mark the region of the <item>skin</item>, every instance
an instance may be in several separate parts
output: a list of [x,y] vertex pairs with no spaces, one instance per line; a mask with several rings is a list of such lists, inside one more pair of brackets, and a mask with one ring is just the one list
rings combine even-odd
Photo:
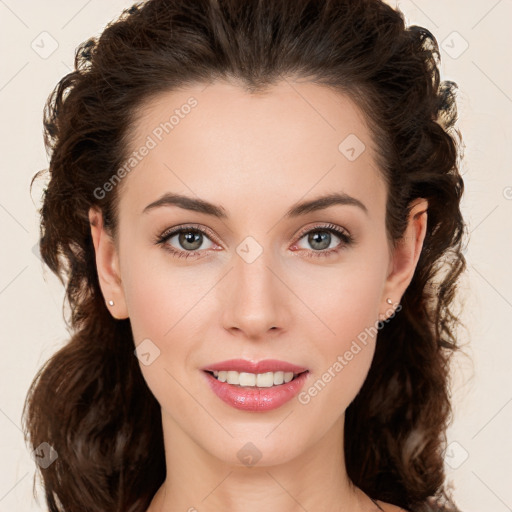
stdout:
[[[154,498],[148,512],[240,510],[323,511],[375,511],[378,507],[348,480],[344,464],[343,435],[345,411],[364,382],[374,354],[376,338],[371,336],[362,350],[306,405],[294,399],[277,409],[264,412],[239,411],[222,402],[206,385],[201,366],[233,358],[284,360],[310,369],[306,390],[348,349],[361,331],[392,315],[412,278],[422,247],[427,223],[427,200],[417,199],[402,240],[394,251],[387,241],[385,230],[386,188],[376,164],[374,147],[363,115],[348,97],[316,84],[283,80],[263,94],[251,95],[232,83],[200,84],[160,95],[147,104],[134,124],[131,150],[141,147],[157,125],[194,95],[199,104],[122,180],[118,239],[114,241],[103,226],[101,212],[92,207],[89,214],[101,289],[106,301],[114,299],[114,307],[107,306],[116,319],[130,318],[136,346],[148,337],[161,352],[150,365],[139,364],[146,382],[161,406],[168,477]],[[176,258],[153,240],[170,228],[191,222],[210,229],[213,236],[204,235],[199,257]],[[320,230],[329,222],[349,232],[356,242],[327,257],[307,258],[307,253],[322,252],[306,235],[298,236],[303,228]],[[223,219],[167,205],[141,214],[145,206],[159,198],[166,191],[200,198],[223,207],[229,216]],[[369,212],[351,205],[337,205],[288,220],[284,215],[293,204],[335,191],[344,192],[363,202]],[[349,134],[356,134],[367,148],[352,162],[337,147]],[[247,236],[253,237],[264,251],[250,264],[235,251]],[[245,466],[236,455],[249,441],[258,448],[262,458],[253,466]],[[178,250],[195,252],[175,235],[166,242]],[[332,233],[329,249],[344,243]],[[393,505],[378,502],[385,511],[401,510]]]

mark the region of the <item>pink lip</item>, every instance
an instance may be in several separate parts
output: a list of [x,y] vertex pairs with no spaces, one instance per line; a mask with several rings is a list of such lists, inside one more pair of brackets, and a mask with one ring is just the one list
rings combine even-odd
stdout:
[[256,362],[240,359],[232,359],[205,366],[201,369],[205,371],[232,371],[252,373],[256,374],[261,373],[282,371],[285,372],[301,373],[307,370],[307,368],[298,366],[284,361],[269,359]]
[[222,400],[229,405],[237,409],[247,411],[257,411],[262,412],[278,408],[296,396],[300,391],[309,375],[308,371],[302,373],[290,382],[268,388],[249,387],[234,385],[219,381],[211,374],[203,370],[203,374],[213,392]]

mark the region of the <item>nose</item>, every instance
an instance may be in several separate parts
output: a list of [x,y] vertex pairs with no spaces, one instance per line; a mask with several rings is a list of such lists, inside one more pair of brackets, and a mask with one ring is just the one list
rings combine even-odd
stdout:
[[234,266],[227,277],[221,292],[224,296],[221,301],[223,305],[222,318],[223,327],[231,333],[254,341],[263,339],[273,332],[286,330],[290,316],[289,308],[292,294],[283,282],[285,278],[276,260],[271,258],[270,252],[263,251],[253,262],[237,255],[234,256]]

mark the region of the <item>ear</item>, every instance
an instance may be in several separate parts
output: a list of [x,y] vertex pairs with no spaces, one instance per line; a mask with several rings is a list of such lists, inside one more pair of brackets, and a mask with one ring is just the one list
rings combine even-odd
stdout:
[[[116,319],[123,319],[128,318],[128,314],[125,301],[120,274],[120,270],[118,252],[113,239],[110,235],[104,228],[103,217],[101,211],[95,207],[91,207],[89,211],[89,219],[91,227],[91,233],[95,250],[96,264],[100,286],[108,309]],[[114,303],[113,307],[108,304],[111,299]]]
[[[408,220],[408,225],[402,238],[398,241],[397,245],[391,252],[390,263],[388,267],[388,273],[381,301],[384,306],[385,313],[380,316],[387,319],[399,303],[401,298],[412,280],[421,252],[426,232],[428,202],[425,198],[421,198],[414,201]],[[391,299],[391,305],[387,302],[387,298]]]

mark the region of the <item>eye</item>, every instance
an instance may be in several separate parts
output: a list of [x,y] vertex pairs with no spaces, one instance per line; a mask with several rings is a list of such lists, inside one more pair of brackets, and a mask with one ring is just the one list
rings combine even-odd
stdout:
[[[212,243],[210,238],[207,236],[208,231],[201,227],[191,225],[175,228],[170,231],[166,231],[155,240],[155,243],[163,245],[164,249],[167,250],[177,257],[182,257],[186,258],[198,255],[199,250],[211,248],[215,244],[205,247],[203,245],[204,241],[208,240]],[[178,244],[178,247],[174,246],[170,243],[175,237],[176,239],[175,243]]]
[[[329,224],[324,226],[318,226],[305,232],[301,233],[299,241],[294,246],[295,248],[302,238],[306,238],[306,243],[313,247],[313,251],[306,251],[306,257],[325,257],[337,253],[351,245],[354,241],[352,236],[341,228],[333,224]],[[332,234],[342,242],[334,245],[332,245],[333,239]]]

